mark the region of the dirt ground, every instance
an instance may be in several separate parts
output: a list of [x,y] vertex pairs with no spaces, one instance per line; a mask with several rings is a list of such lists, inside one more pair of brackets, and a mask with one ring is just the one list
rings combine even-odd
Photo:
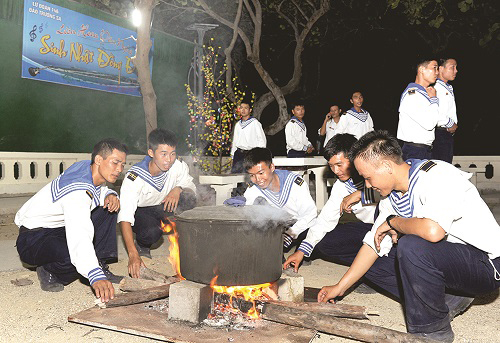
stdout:
[[[0,302],[2,306],[0,313],[0,342],[49,342],[53,343],[80,342],[93,342],[134,343],[151,342],[155,340],[123,333],[67,322],[68,316],[94,306],[94,297],[90,288],[77,281],[65,287],[64,291],[57,293],[44,292],[40,289],[36,273],[27,269],[0,273]],[[456,336],[455,342],[500,342],[500,327],[498,319],[500,303],[499,293],[497,292],[476,299],[467,311],[451,322]],[[361,294],[352,292],[343,298],[342,303],[366,306],[371,311],[376,311],[381,315],[372,317],[370,323],[400,331],[405,331],[404,317],[401,306],[396,302],[381,294]],[[315,259],[310,266],[304,266],[299,270],[305,279],[306,286],[317,287],[334,283],[345,273],[346,267]],[[168,275],[174,274],[165,256],[155,256],[152,260],[144,259],[148,267]],[[311,342],[315,343],[342,342],[354,342],[351,340],[325,334],[319,332]],[[121,260],[110,267],[115,274],[125,275],[127,267],[127,260]],[[16,286],[11,281],[17,279],[28,279],[33,281],[32,285]],[[221,342],[227,342],[227,337],[221,333]]]

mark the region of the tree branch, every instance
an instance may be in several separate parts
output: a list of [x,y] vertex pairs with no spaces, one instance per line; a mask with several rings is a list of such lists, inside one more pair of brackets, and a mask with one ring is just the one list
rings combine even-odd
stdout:
[[297,9],[302,15],[306,21],[309,21],[309,19],[307,15],[297,3],[295,0],[291,0],[291,1],[295,6]]
[[226,91],[230,100],[234,102],[235,98],[233,87],[232,78],[232,61],[231,54],[237,40],[238,36],[238,28],[242,13],[243,0],[238,0],[238,7],[235,20],[233,26],[233,36],[231,41],[228,47],[224,51],[226,56],[225,61],[227,68],[226,73]]

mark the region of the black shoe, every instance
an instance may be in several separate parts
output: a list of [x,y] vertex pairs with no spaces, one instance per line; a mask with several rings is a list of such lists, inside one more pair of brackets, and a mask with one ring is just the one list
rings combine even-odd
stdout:
[[140,246],[136,241],[135,244],[135,245],[138,252],[139,256],[146,257],[150,259],[152,259],[151,253],[150,252],[150,248],[146,247],[144,247]]
[[449,317],[451,322],[456,316],[457,316],[465,311],[470,305],[474,299],[474,298],[470,297],[466,297],[455,295],[449,294],[445,294],[445,302],[449,309]]
[[445,328],[434,332],[428,333],[414,333],[414,335],[431,339],[440,342],[445,342],[449,343],[453,342],[454,338],[454,334],[450,324]]
[[41,289],[44,291],[51,292],[59,292],[63,290],[64,289],[64,285],[58,281],[56,277],[51,273],[46,270],[43,266],[38,266],[36,269],[37,275],[40,282]]
[[119,276],[114,274],[109,270],[109,266],[105,263],[103,262],[99,262],[99,265],[101,268],[108,281],[115,284],[119,284],[120,282],[124,277],[125,276]]

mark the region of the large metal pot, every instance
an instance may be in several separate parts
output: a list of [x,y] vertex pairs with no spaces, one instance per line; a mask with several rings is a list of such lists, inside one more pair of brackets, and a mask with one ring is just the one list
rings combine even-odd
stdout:
[[191,281],[207,284],[218,274],[218,278],[216,284],[228,286],[237,285],[252,285],[275,281],[280,277],[282,270],[282,234],[290,218],[288,214],[282,210],[265,206],[228,207],[224,206],[203,206],[186,211],[176,218],[176,227],[179,235],[180,267],[182,276]]

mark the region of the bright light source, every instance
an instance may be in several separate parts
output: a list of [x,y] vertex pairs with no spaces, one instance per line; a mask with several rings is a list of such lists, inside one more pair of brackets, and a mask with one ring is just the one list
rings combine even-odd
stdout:
[[142,21],[142,15],[140,11],[136,8],[135,8],[132,13],[132,22],[135,27],[139,27],[141,25]]

